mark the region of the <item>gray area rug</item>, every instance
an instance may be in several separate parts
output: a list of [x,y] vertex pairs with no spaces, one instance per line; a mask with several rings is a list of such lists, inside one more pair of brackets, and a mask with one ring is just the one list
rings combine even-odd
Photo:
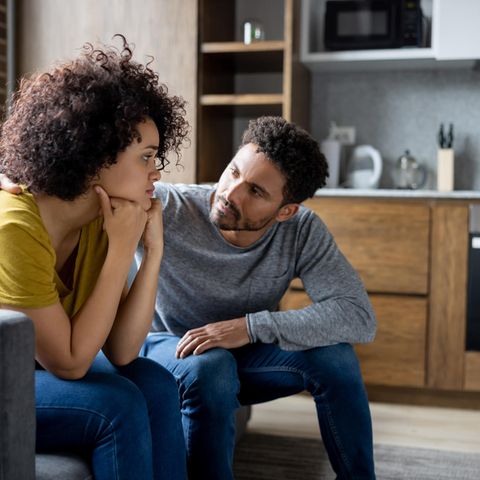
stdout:
[[[321,440],[277,436],[251,433],[246,433],[236,446],[234,468],[236,480],[334,480],[335,476],[331,468]],[[383,445],[375,445],[375,456],[377,480],[480,480],[480,454],[464,453],[416,448],[411,448]]]

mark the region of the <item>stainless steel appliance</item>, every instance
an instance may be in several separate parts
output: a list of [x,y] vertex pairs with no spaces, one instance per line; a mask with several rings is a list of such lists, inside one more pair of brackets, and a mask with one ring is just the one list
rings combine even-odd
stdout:
[[467,318],[466,349],[469,350],[480,351],[480,205],[470,205],[469,214],[469,243],[468,266],[467,306]]
[[393,176],[395,187],[401,189],[417,189],[423,187],[427,179],[427,171],[425,167],[419,164],[417,160],[411,155],[409,150],[406,150],[397,160]]
[[327,0],[326,5],[324,32],[324,40],[325,48],[329,50],[341,50],[387,48],[396,48],[406,46],[423,46],[423,27],[422,12],[419,0]]

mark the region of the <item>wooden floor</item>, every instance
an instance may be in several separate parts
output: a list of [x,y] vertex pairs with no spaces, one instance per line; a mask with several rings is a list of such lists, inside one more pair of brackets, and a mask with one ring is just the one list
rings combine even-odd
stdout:
[[[480,410],[460,410],[447,408],[412,406],[375,403],[370,403],[371,408],[375,443],[468,452],[480,453]],[[293,436],[318,438],[319,434],[318,425],[313,400],[308,395],[298,395],[254,406],[251,420],[247,429],[251,432]]]

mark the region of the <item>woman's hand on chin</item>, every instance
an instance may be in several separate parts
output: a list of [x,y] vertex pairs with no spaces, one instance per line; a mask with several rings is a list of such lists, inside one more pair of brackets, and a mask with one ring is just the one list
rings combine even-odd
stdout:
[[104,228],[107,233],[109,241],[109,248],[117,249],[121,252],[129,251],[133,254],[144,231],[147,221],[148,214],[139,203],[115,197],[110,198],[104,189],[97,185],[94,188],[98,195],[100,200],[101,208],[104,219]]

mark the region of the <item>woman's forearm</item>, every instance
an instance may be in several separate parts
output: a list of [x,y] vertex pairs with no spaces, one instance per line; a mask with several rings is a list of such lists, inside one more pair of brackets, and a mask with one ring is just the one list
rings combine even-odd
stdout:
[[114,364],[121,365],[128,363],[137,357],[140,349],[151,326],[154,311],[158,279],[162,254],[161,250],[155,251],[151,249],[145,250],[142,262],[131,287],[124,301],[120,304],[115,321],[103,350],[107,356]]
[[78,359],[79,364],[86,364],[87,370],[93,360],[105,343],[111,331],[116,318],[123,290],[128,274],[131,259],[130,255],[117,254],[110,248],[94,288],[82,307],[71,320],[72,324],[71,341],[71,351],[72,357]]
[[45,368],[61,378],[76,379],[83,377],[90,367],[95,357],[104,344],[112,328],[117,312],[122,292],[122,288],[126,281],[129,268],[129,258],[122,260],[114,251],[109,250],[92,292],[79,311],[70,319],[61,304],[57,303],[46,307],[19,309],[25,313],[33,320],[35,328],[36,358]]

